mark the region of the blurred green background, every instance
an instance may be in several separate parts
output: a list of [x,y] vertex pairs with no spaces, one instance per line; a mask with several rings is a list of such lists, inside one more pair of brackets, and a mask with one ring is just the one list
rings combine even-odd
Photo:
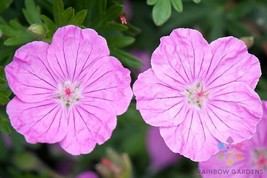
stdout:
[[[111,172],[109,178],[127,178],[132,176],[138,178],[188,178],[201,177],[196,174],[197,164],[188,159],[181,156],[170,164],[166,164],[164,168],[153,170],[151,166],[153,159],[147,144],[149,139],[147,135],[148,127],[142,119],[135,107],[134,99],[127,112],[118,118],[118,125],[110,140],[102,145],[96,147],[92,153],[86,155],[76,156],[68,155],[57,145],[38,144],[34,145],[28,144],[22,136],[12,129],[5,111],[6,105],[13,96],[7,84],[3,70],[4,66],[12,60],[15,50],[27,42],[38,40],[50,42],[54,32],[59,27],[69,24],[73,24],[85,28],[92,28],[107,39],[111,54],[117,57],[124,65],[132,71],[132,81],[134,82],[142,67],[146,68],[149,63],[149,58],[154,49],[158,46],[160,37],[167,35],[175,28],[193,28],[201,31],[204,37],[210,42],[218,38],[226,36],[234,36],[252,44],[248,51],[257,56],[261,63],[263,75],[256,90],[262,99],[267,99],[267,10],[267,0],[146,0],[34,0],[0,0],[0,131],[0,178],[48,178],[75,177],[85,171],[92,171],[100,175],[109,168],[104,160],[109,160],[123,172],[116,177]],[[164,157],[160,151],[158,157]],[[126,17],[127,25],[122,19]],[[131,166],[126,166],[130,160]],[[250,37],[254,37],[253,43]],[[154,145],[160,148],[162,145]],[[141,54],[146,54],[144,58]]]

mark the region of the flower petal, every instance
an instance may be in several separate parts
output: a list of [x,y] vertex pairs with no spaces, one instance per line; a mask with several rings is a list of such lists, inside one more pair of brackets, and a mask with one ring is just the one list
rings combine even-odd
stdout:
[[142,116],[145,122],[153,126],[170,126],[177,125],[183,121],[185,117],[185,112],[187,107],[185,99],[180,93],[179,89],[175,88],[175,86],[171,86],[159,80],[155,75],[152,69],[150,69],[138,75],[138,78],[134,84],[133,87],[137,102],[137,109],[140,110]]
[[213,54],[212,61],[207,72],[206,84],[210,88],[223,85],[228,83],[235,82],[242,82],[248,85],[253,89],[255,88],[261,74],[260,64],[258,59],[253,55],[252,55],[247,52],[247,48],[243,41],[240,40],[233,37],[224,37],[226,38],[221,38],[214,41],[210,44]]
[[98,103],[83,103],[83,104],[73,108],[73,109],[69,116],[68,123],[68,132],[66,136],[60,143],[61,147],[65,150],[71,154],[75,155],[84,154],[91,152],[94,148],[96,144],[102,144],[111,137],[112,132],[116,126],[116,121],[117,123],[116,117],[113,113],[107,112],[104,104],[100,108]]
[[217,145],[217,139],[215,139],[206,127],[203,121],[202,114],[200,111],[193,109],[189,109],[185,115],[186,119],[182,123],[177,126],[171,127],[160,127],[160,133],[164,140],[167,145],[173,152],[182,154],[184,156],[189,158],[194,161],[204,161],[209,159],[210,157],[218,152]]
[[181,158],[179,154],[176,154],[171,151],[166,145],[163,139],[160,134],[159,128],[155,127],[149,127],[147,133],[147,147],[150,158],[150,167],[153,171],[157,172],[167,167],[172,165],[176,162]]
[[53,92],[56,86],[56,81],[57,79],[52,72],[48,64],[46,55],[48,47],[48,44],[43,42],[31,42],[19,48],[16,52],[13,61],[5,67],[5,71],[8,83],[11,89],[17,97],[26,102],[33,102],[42,101],[48,99],[53,98]]
[[257,124],[258,124],[262,117],[262,105],[259,97],[251,88],[244,84],[238,82],[234,82],[221,87],[218,87],[210,92],[209,99],[206,109],[206,117],[205,122],[209,129],[212,134],[219,140],[227,144],[227,139],[232,136],[234,143],[238,143],[250,138],[251,138],[256,131]]
[[210,58],[211,54],[210,48],[208,43],[198,31],[190,29],[176,29],[168,36],[161,38],[159,47],[155,50],[152,56],[151,62],[153,71],[154,71],[156,76],[161,80],[171,85],[175,85],[179,86],[190,85],[196,80],[200,80],[204,77],[206,65],[205,65]]
[[[246,174],[246,176],[242,174],[242,170],[246,170],[246,169],[250,170],[251,168],[248,164],[248,158],[249,157],[245,156],[244,160],[243,160],[236,162],[234,160],[235,158],[233,154],[233,159],[230,157],[228,158],[226,153],[221,153],[221,152],[216,155],[212,156],[208,161],[204,161],[199,163],[199,167],[198,171],[202,176],[202,178],[223,178],[227,177],[232,178],[239,178],[250,177],[250,174]],[[253,177],[257,175],[253,174],[252,173],[251,178],[255,178],[256,177]],[[230,160],[233,160],[233,163],[230,167]],[[238,174],[237,171],[241,171]],[[228,161],[229,163],[226,162]]]
[[267,147],[267,101],[262,101],[263,113],[262,119],[260,123],[257,126],[257,131],[253,138],[254,144],[255,146],[255,144],[263,147]]
[[98,178],[98,175],[95,173],[91,171],[86,171],[81,173],[75,178]]
[[130,87],[131,78],[130,77],[130,71],[122,66],[122,64],[115,58],[110,56],[108,57],[104,57],[97,60],[95,62],[87,72],[81,81],[81,85],[83,88],[83,99],[87,101],[100,100],[100,107],[104,102],[109,104],[109,107],[105,108],[110,112],[115,112],[116,116],[126,112],[126,111],[130,103],[132,96],[132,91]]
[[17,131],[25,136],[27,142],[32,143],[36,143],[40,142],[44,143],[55,143],[61,140],[65,137],[67,129],[66,114],[62,109],[59,104],[52,101],[41,102],[35,103],[26,103],[22,101],[18,98],[14,97],[7,106],[7,112],[9,116],[12,125]]
[[109,55],[109,50],[105,39],[97,34],[93,29],[87,29],[83,30],[78,27],[71,25],[69,25],[58,29],[55,33],[51,44],[48,50],[49,63],[52,67],[54,72],[61,77],[62,80],[65,81],[67,80],[74,81],[78,80],[80,77],[86,73],[89,66],[97,59]]
[[[266,177],[267,173],[264,169],[260,168],[255,162],[257,158],[255,160],[255,148],[266,148],[267,143],[266,136],[267,131],[266,126],[267,118],[265,114],[266,110],[266,102],[263,102],[263,107],[264,115],[261,121],[257,126],[257,131],[254,135],[252,139],[243,141],[240,147],[236,145],[227,146],[223,149],[217,154],[211,157],[208,161],[200,162],[199,165],[199,172],[203,178],[222,178],[226,177],[235,178],[244,178],[244,172],[242,175],[242,170],[248,171],[250,172],[246,172],[246,178],[253,178],[257,177],[261,178]],[[225,172],[225,174],[213,174],[208,170],[221,170]]]

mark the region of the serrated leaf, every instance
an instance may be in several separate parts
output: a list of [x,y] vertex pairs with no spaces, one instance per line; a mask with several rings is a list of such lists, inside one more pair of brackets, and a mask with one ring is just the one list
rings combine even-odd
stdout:
[[2,93],[0,93],[0,105],[6,105],[10,100],[7,96]]
[[10,135],[12,131],[11,130],[11,126],[9,121],[6,115],[5,115],[1,113],[0,114],[0,130],[4,133]]
[[16,20],[11,20],[10,22],[10,26],[14,28],[15,29],[20,30],[18,29],[23,29],[24,27]]
[[9,24],[11,25],[0,25],[0,28],[4,35],[8,36],[9,38],[3,43],[8,46],[9,46],[25,44],[26,43],[34,40],[35,39],[34,36],[27,31],[26,27],[22,26],[20,23],[15,20],[11,20]]
[[0,3],[0,13],[4,11],[6,9],[12,4],[13,0],[1,0]]
[[4,35],[9,36],[11,36],[13,34],[14,30],[8,25],[0,25],[0,29]]
[[157,3],[158,0],[147,0],[147,4],[149,5],[153,5]]
[[107,22],[117,18],[123,11],[123,8],[125,8],[121,5],[114,5],[110,7],[109,7],[106,12],[102,19],[101,18],[101,22]]
[[25,5],[26,9],[23,9],[23,13],[26,19],[29,24],[41,24],[42,22],[41,18],[40,9],[38,6],[36,6],[33,0],[25,0]]
[[62,19],[61,23],[59,25],[61,26],[62,25],[74,23],[72,21],[74,17],[74,9],[71,7],[68,8],[63,12]]
[[87,13],[87,10],[82,10],[78,12],[75,16],[73,20],[73,24],[76,25],[81,25],[84,21],[86,17]]
[[119,48],[121,48],[131,45],[133,42],[134,44],[135,38],[128,36],[116,36],[114,37],[108,37],[107,40],[109,45]]
[[62,14],[63,16],[64,9],[64,5],[62,0],[53,0],[53,5],[52,3],[53,9],[54,20],[56,25],[60,25],[63,19]]
[[155,24],[159,26],[163,24],[170,18],[171,14],[171,2],[168,0],[158,0],[154,7],[153,6],[152,15],[153,19]]
[[182,12],[183,10],[183,5],[182,0],[171,0],[172,5],[177,12]]
[[126,52],[123,50],[116,48],[110,48],[111,54],[118,58],[122,63],[124,65],[131,68],[138,68],[142,66],[142,63],[136,58],[130,54]]
[[57,28],[57,27],[51,19],[44,15],[41,16],[41,17],[43,20],[46,26],[47,34],[47,38],[52,38],[53,35]]

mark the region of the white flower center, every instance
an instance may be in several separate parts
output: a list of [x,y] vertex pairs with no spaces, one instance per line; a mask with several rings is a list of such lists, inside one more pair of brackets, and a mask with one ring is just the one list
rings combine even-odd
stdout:
[[265,148],[258,148],[254,149],[254,150],[251,157],[252,159],[252,163],[253,167],[257,168],[258,169],[262,169],[266,170],[267,168],[267,149]]
[[185,90],[185,94],[187,99],[188,104],[199,107],[200,108],[202,108],[203,105],[206,101],[208,97],[208,95],[207,91],[205,91],[202,84],[198,82],[194,85],[189,87]]
[[80,85],[76,83],[72,83],[69,81],[65,81],[64,83],[60,83],[58,86],[58,89],[56,93],[56,98],[64,105],[68,108],[75,103],[81,99],[81,92]]

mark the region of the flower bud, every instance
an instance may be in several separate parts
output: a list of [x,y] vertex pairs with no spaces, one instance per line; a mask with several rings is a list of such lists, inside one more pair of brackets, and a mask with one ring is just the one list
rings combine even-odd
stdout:
[[102,158],[101,162],[98,164],[97,164],[96,168],[97,170],[103,178],[132,178],[132,168],[130,160],[127,154],[126,153],[120,154],[116,153],[114,150],[110,149],[108,149],[107,152],[107,156],[106,158]]
[[34,35],[35,36],[40,37],[44,36],[45,32],[45,29],[43,25],[37,24],[32,24],[29,28],[28,26],[28,31]]

